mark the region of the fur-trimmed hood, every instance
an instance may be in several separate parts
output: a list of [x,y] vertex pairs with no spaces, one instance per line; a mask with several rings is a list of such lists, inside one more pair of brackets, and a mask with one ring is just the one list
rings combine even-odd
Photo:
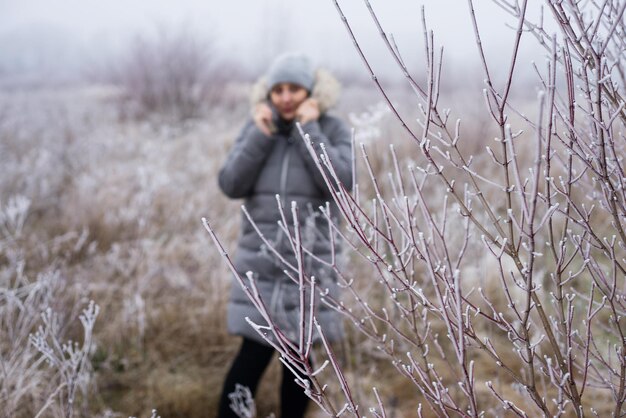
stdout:
[[[321,113],[325,113],[336,104],[341,90],[341,86],[338,80],[326,69],[321,68],[315,71],[315,79],[313,88],[310,96],[318,100],[319,108]],[[267,98],[269,89],[267,85],[267,80],[265,76],[261,76],[253,86],[250,95],[250,104],[253,111],[258,104],[268,99]]]

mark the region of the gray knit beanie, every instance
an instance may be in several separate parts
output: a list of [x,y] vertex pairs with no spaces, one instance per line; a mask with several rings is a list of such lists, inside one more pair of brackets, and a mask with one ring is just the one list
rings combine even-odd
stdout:
[[267,75],[268,86],[270,90],[277,84],[282,83],[291,83],[300,85],[310,92],[314,84],[314,69],[312,63],[308,57],[301,53],[286,53],[276,58],[270,66]]

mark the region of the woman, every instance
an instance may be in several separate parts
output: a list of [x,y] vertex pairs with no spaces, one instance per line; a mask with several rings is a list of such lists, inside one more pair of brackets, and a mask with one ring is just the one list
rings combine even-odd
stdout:
[[[277,251],[294,266],[295,258],[288,239],[278,224],[281,217],[276,197],[278,195],[288,223],[292,225],[291,202],[295,201],[299,210],[303,245],[322,260],[331,261],[331,249],[327,220],[317,209],[330,201],[331,212],[336,216],[337,211],[324,180],[295,125],[296,120],[310,136],[316,153],[322,153],[322,145],[331,160],[340,182],[349,190],[352,185],[351,158],[351,135],[347,126],[339,119],[328,114],[327,109],[335,103],[339,87],[337,81],[323,69],[315,70],[308,58],[301,54],[289,53],[277,58],[252,90],[253,117],[244,127],[219,174],[219,186],[230,198],[245,198],[245,206],[256,225]],[[286,268],[263,242],[244,216],[234,264],[240,275],[252,270],[261,296],[271,317],[289,339],[296,341],[298,334],[299,301],[298,286],[283,272]],[[220,403],[219,418],[237,416],[230,410],[228,394],[234,392],[236,384],[247,386],[254,395],[261,376],[275,351],[246,321],[246,317],[260,325],[266,324],[238,284],[234,282],[228,307],[228,331],[243,337],[242,345],[225,380]],[[296,418],[304,415],[308,400],[284,364],[281,390],[281,417]],[[331,295],[336,294],[337,286],[331,269],[325,264],[306,256],[305,261],[306,273],[314,276],[323,289],[328,288]],[[341,323],[329,307],[321,303],[316,306],[316,315],[328,340],[335,340],[341,336]]]

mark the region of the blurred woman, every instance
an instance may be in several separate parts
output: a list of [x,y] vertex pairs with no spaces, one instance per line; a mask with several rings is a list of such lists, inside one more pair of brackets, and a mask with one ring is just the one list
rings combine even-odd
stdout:
[[[327,112],[338,96],[339,84],[326,70],[314,68],[309,58],[299,53],[288,53],[277,58],[252,90],[252,118],[246,123],[231,150],[219,175],[220,189],[231,198],[244,198],[248,212],[263,235],[288,263],[296,266],[296,259],[288,238],[278,223],[281,217],[276,196],[284,210],[288,225],[292,225],[291,203],[296,202],[299,212],[302,242],[317,258],[330,262],[332,250],[327,220],[317,209],[329,202],[333,218],[339,214],[327,186],[294,123],[299,122],[304,132],[309,134],[317,154],[325,150],[331,160],[340,182],[349,190],[352,186],[351,157],[351,134],[345,123]],[[252,271],[261,296],[273,321],[290,341],[297,341],[299,330],[299,286],[283,272],[287,268],[264,242],[244,215],[234,263],[239,275]],[[219,409],[219,418],[236,416],[230,407],[229,394],[235,392],[237,384],[248,387],[254,395],[261,376],[272,358],[274,350],[266,340],[270,335],[260,336],[246,320],[262,325],[267,324],[236,281],[232,286],[227,315],[229,332],[243,337],[240,349],[225,379]],[[281,417],[297,418],[304,416],[308,399],[287,368],[283,365],[281,391]],[[324,263],[306,255],[304,264],[307,275],[315,277],[320,289],[327,289],[331,296],[336,295],[338,288],[332,270]],[[332,341],[342,336],[342,327],[336,313],[322,302],[315,306],[317,318],[327,338]]]

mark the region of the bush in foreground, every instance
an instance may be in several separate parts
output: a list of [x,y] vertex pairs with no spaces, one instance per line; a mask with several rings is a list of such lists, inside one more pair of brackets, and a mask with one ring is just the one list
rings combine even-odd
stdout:
[[[343,240],[352,260],[361,258],[370,268],[369,274],[356,274],[354,267],[331,263],[347,293],[343,300],[333,300],[303,268],[303,254],[311,255],[300,238],[297,208],[284,208],[293,247],[299,263],[286,267],[296,281],[346,317],[367,339],[370,350],[382,353],[413,388],[406,402],[413,402],[419,416],[620,416],[626,400],[626,339],[624,333],[626,257],[626,197],[623,164],[626,113],[624,109],[625,36],[624,3],[610,0],[602,3],[546,2],[544,6],[561,32],[553,35],[526,16],[527,1],[496,0],[517,22],[503,85],[496,85],[496,69],[489,66],[471,0],[468,5],[485,78],[484,94],[475,101],[482,104],[497,137],[480,150],[465,136],[463,118],[450,119],[454,109],[444,109],[439,102],[442,57],[436,51],[433,32],[424,25],[427,81],[423,84],[413,81],[396,46],[386,35],[368,1],[367,5],[393,60],[402,69],[420,104],[417,129],[404,120],[372,72],[374,81],[414,143],[413,162],[397,156],[392,146],[388,177],[373,170],[367,146],[357,150],[368,174],[350,194],[333,174],[332,161],[310,149],[342,213],[345,226],[334,224],[326,211],[330,226]],[[298,344],[286,339],[259,299],[253,279],[238,278],[268,323],[254,325],[261,334],[272,333],[282,360],[312,381],[298,380],[312,399],[330,416],[387,416],[389,394],[383,382],[378,382],[370,400],[357,398],[356,382],[345,373],[332,348],[324,342],[327,361],[310,362],[312,340],[307,330],[316,326],[312,299],[301,297],[301,333]],[[519,107],[514,91],[520,41],[534,37],[547,56],[545,64],[534,67],[540,89],[531,117]],[[352,29],[335,2],[350,34]],[[220,245],[208,222],[205,226]],[[367,68],[372,71],[366,56],[361,55]],[[228,254],[220,247],[231,268]]]

